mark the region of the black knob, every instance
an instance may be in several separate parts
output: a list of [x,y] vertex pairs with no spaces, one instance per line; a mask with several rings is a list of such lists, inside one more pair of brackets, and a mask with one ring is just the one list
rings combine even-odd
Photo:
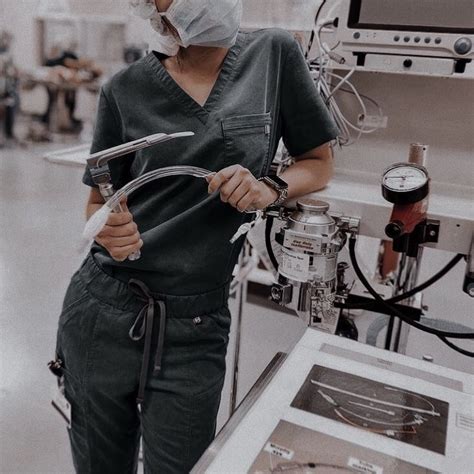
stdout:
[[403,65],[405,68],[409,68],[413,65],[413,61],[410,59],[405,59],[403,63]]
[[399,221],[393,221],[388,224],[385,228],[385,232],[388,237],[394,239],[399,238],[403,233],[403,224]]
[[273,301],[278,303],[282,301],[283,297],[283,293],[281,288],[275,285],[276,286],[272,286],[271,291],[271,298]]
[[470,52],[472,48],[472,43],[471,39],[466,37],[461,37],[463,38],[460,38],[455,42],[454,49],[457,54],[464,55]]

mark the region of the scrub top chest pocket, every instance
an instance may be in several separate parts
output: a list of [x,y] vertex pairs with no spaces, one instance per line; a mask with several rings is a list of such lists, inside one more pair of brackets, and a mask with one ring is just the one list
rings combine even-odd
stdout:
[[268,165],[271,132],[272,118],[270,113],[261,114],[243,115],[225,118],[221,120],[225,146],[225,151],[226,155],[223,167],[239,164],[244,167],[249,169],[256,178],[261,177],[263,173],[267,169]]

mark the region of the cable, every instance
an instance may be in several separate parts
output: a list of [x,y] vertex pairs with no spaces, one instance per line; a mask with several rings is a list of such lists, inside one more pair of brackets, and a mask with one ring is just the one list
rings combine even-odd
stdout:
[[[333,51],[335,47],[328,49],[321,39],[322,30],[326,27],[336,25],[336,19],[318,21],[322,8],[325,2],[323,2],[318,10],[315,20],[315,26],[312,31],[305,57],[307,59],[314,40],[316,42],[317,48],[317,56],[310,64],[310,69],[318,73],[315,79],[318,90],[321,95],[340,131],[340,133],[337,139],[339,146],[349,146],[355,143],[365,134],[373,133],[379,129],[379,127],[374,127],[370,128],[365,125],[358,126],[350,121],[343,113],[335,100],[334,96],[338,90],[342,90],[342,86],[345,84],[352,89],[352,93],[356,98],[360,106],[363,116],[367,116],[367,110],[362,97],[349,79],[356,70],[356,67],[351,68],[347,74],[343,77],[327,70],[331,60],[342,63]],[[339,82],[332,90],[327,78],[338,78]],[[378,113],[381,121],[383,116],[383,112],[379,105],[373,100],[364,96],[368,100],[377,105]],[[354,137],[353,131],[357,133]]]
[[446,338],[443,336],[438,336],[442,341],[452,349],[463,355],[473,358],[474,358],[474,352],[471,352],[461,348],[457,346],[451,342]]
[[[360,97],[372,103],[378,110],[378,114],[381,116],[383,115],[383,111],[381,107],[378,103],[377,101],[370,97],[359,93]],[[346,89],[340,89],[341,92],[345,92],[354,95],[353,91]]]
[[[349,251],[352,264],[355,272],[361,282],[375,299],[378,302],[388,309],[393,315],[399,318],[406,323],[416,328],[439,337],[445,342],[445,338],[470,339],[474,339],[474,333],[462,333],[443,331],[434,329],[409,319],[405,315],[389,304],[382,298],[368,282],[359,267],[355,253],[355,247],[356,239],[352,236],[349,240]],[[452,343],[447,344],[452,348]]]
[[309,40],[305,54],[305,59],[307,59],[311,49],[314,40],[315,34],[315,28],[317,25],[317,21],[321,12],[323,7],[325,4],[327,0],[323,0],[318,9],[315,18],[314,22],[314,26],[311,32],[310,40]]
[[[348,82],[348,79],[353,75],[355,71],[355,67],[353,67],[346,76],[343,77],[338,84],[334,87],[329,95],[326,99],[326,104],[335,94],[344,84],[344,83]],[[355,96],[356,92],[354,92]]]
[[[430,286],[435,283],[443,277],[460,261],[465,257],[461,254],[457,254],[453,259],[449,261],[447,265],[430,278],[423,283],[404,293],[390,298],[384,301],[389,304],[393,304],[398,302],[409,298],[422,291]],[[342,306],[345,309],[364,309],[372,307],[374,305],[375,299],[374,301],[365,303],[354,304],[350,304]]]
[[265,231],[265,241],[269,257],[276,271],[278,272],[279,265],[274,253],[273,250],[271,242],[271,233],[274,219],[273,216],[267,216],[266,220]]
[[387,301],[394,302],[395,303],[410,297],[432,285],[434,283],[440,279],[445,275],[460,261],[465,257],[461,254],[457,254],[448,264],[437,273],[430,278],[425,282],[401,295],[396,296]]

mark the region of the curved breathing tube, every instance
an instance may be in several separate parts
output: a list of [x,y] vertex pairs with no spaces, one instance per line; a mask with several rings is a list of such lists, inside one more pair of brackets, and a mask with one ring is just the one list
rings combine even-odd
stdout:
[[[123,197],[131,194],[142,186],[154,180],[170,176],[187,175],[202,178],[215,174],[216,173],[202,168],[191,166],[170,166],[151,171],[142,175],[128,183],[119,190],[97,211],[92,215],[86,224],[83,233],[83,237],[88,240],[93,240],[99,234],[106,223],[109,216],[112,211],[120,202]],[[240,227],[238,231],[239,236],[250,230],[248,223]],[[248,212],[257,212],[257,216],[261,215],[261,211],[245,211]],[[245,229],[241,229],[245,226]]]
[[214,172],[205,169],[192,166],[170,166],[151,171],[139,177],[128,183],[114,194],[107,202],[105,205],[112,209],[119,204],[120,200],[125,196],[128,196],[138,189],[142,186],[154,180],[170,176],[185,175],[204,178],[207,176],[215,174]]

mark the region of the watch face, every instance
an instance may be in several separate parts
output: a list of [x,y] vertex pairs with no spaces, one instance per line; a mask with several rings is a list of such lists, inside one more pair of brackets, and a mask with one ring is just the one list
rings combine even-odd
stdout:
[[288,188],[288,184],[283,180],[277,176],[276,175],[273,175],[269,176],[264,177],[269,181],[273,183],[280,189],[286,189]]

